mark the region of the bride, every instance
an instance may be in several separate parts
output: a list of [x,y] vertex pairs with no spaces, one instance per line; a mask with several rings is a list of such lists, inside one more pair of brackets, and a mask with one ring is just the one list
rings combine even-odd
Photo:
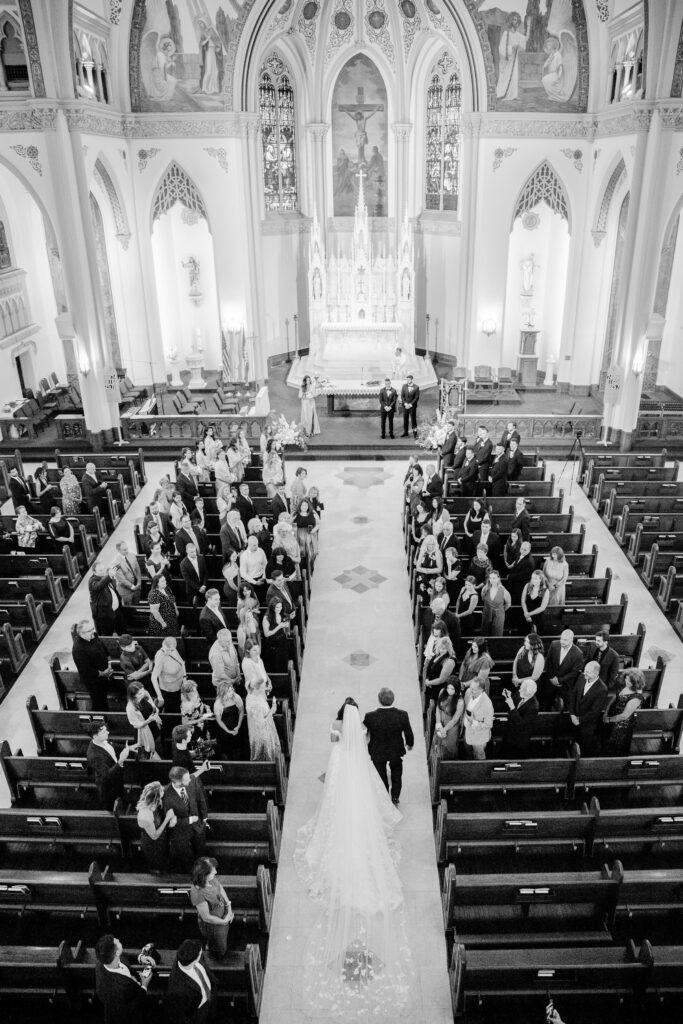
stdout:
[[399,849],[389,841],[389,833],[401,819],[370,760],[358,706],[352,698],[347,698],[331,731],[332,746],[321,804],[313,818],[300,830],[295,855],[296,869],[308,888],[310,897],[321,903],[321,913],[304,954],[304,1007],[309,1011],[349,1019],[393,1017],[407,1011],[414,970],[407,936],[402,885],[396,869]]

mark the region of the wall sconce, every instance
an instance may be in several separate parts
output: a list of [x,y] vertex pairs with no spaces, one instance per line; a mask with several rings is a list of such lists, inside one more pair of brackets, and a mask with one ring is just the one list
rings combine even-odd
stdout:
[[79,357],[79,371],[83,377],[87,377],[91,369],[90,362],[88,354],[84,350],[80,350]]
[[641,343],[633,356],[632,367],[632,371],[635,376],[638,377],[643,373],[645,362],[645,345]]
[[482,320],[481,328],[483,333],[489,337],[496,332],[496,323],[495,318],[491,317],[487,317]]

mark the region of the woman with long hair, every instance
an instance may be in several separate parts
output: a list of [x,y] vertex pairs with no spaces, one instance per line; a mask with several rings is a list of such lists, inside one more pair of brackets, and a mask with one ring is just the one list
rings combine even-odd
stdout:
[[137,823],[140,829],[141,850],[149,872],[159,873],[168,866],[168,828],[175,826],[177,819],[174,811],[170,808],[164,817],[162,813],[162,806],[164,790],[160,781],[154,781],[145,785],[136,806],[137,814]]
[[537,684],[545,668],[544,646],[541,638],[535,633],[530,633],[525,638],[522,646],[518,651],[513,662],[512,673],[512,683],[515,688],[519,688],[522,682],[528,678]]
[[487,581],[481,592],[483,612],[481,629],[483,635],[492,636],[502,636],[504,631],[506,613],[511,605],[511,598],[509,593],[502,583],[498,572],[494,570],[489,573]]
[[286,673],[289,659],[289,645],[290,627],[288,617],[283,614],[283,602],[277,597],[273,597],[270,601],[262,620],[265,661],[269,671],[276,673]]
[[607,729],[603,744],[602,753],[607,756],[624,756],[629,754],[634,725],[633,716],[640,708],[644,699],[644,675],[639,669],[629,668],[621,673],[621,687],[617,692],[610,695],[602,717]]
[[434,734],[432,739],[431,754],[435,754],[444,759],[453,759],[457,757],[458,742],[464,708],[464,701],[460,684],[458,677],[454,675],[447,679],[445,685],[440,691],[436,701]]
[[293,518],[300,550],[302,558],[306,559],[312,571],[317,551],[317,536],[319,528],[319,522],[312,510],[308,499],[303,497]]
[[456,671],[456,658],[452,643],[443,625],[436,622],[433,631],[440,626],[443,631],[441,636],[435,637],[432,657],[425,661],[424,671],[423,675],[426,694],[427,698],[431,700],[439,693],[447,681]]
[[563,550],[560,546],[554,546],[544,564],[543,571],[549,593],[548,607],[564,606],[566,598],[566,584],[569,574],[569,566]]
[[213,706],[215,725],[214,732],[217,741],[219,757],[226,760],[244,760],[245,749],[243,723],[245,715],[245,707],[242,698],[236,693],[232,682],[223,682],[218,684],[216,697]]
[[180,633],[177,604],[169,585],[167,576],[162,572],[153,579],[148,596],[149,608],[150,612],[148,626],[150,636],[177,637]]
[[505,544],[503,551],[503,558],[505,566],[509,570],[518,561],[520,554],[521,546],[523,538],[520,530],[516,528],[511,531],[509,538]]
[[75,536],[72,524],[62,513],[62,510],[57,506],[53,506],[50,510],[50,518],[48,522],[48,531],[55,542],[59,545],[75,543]]
[[151,696],[142,683],[135,681],[129,684],[127,688],[127,695],[126,714],[129,722],[137,731],[137,741],[139,749],[147,754],[150,760],[159,760],[159,755],[156,746],[161,734],[161,717],[158,709]]
[[439,548],[436,538],[430,534],[423,539],[415,560],[415,575],[417,592],[422,595],[423,600],[427,598],[432,577],[442,576],[443,564],[443,556]]
[[79,515],[81,510],[82,494],[80,484],[74,473],[69,467],[65,467],[60,480],[59,485],[62,496],[62,509],[65,515]]
[[277,486],[284,483],[284,469],[282,460],[277,449],[277,442],[271,437],[267,441],[263,458],[262,476],[262,480],[266,488],[267,495],[271,500],[277,492]]
[[214,858],[200,857],[193,866],[191,878],[190,901],[197,910],[198,927],[212,957],[219,960],[224,959],[228,952],[227,945],[229,925],[235,919],[230,900],[218,877],[217,862]]
[[303,379],[299,392],[299,397],[301,404],[300,423],[306,438],[315,435],[320,434],[320,427],[316,409],[315,398],[315,389],[310,375],[306,374]]
[[478,677],[486,680],[485,688],[488,693],[488,678],[495,663],[488,650],[488,640],[484,637],[478,637],[471,641],[467,652],[460,666],[459,676],[463,688],[468,687],[473,679]]
[[521,597],[521,606],[523,615],[527,624],[533,627],[535,632],[542,636],[544,623],[543,614],[549,603],[549,592],[543,572],[539,570],[534,570],[528,583],[524,586]]
[[260,679],[253,682],[248,690],[246,700],[246,710],[251,760],[274,761],[281,752],[281,746],[274,720],[277,704],[275,696],[268,704],[266,684]]

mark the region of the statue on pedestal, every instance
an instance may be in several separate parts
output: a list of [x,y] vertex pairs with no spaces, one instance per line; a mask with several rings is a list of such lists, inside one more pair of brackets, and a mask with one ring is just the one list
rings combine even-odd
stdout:
[[538,266],[534,260],[534,254],[530,253],[526,258],[521,261],[520,265],[522,273],[522,290],[521,294],[524,296],[533,296],[533,279],[534,271]]

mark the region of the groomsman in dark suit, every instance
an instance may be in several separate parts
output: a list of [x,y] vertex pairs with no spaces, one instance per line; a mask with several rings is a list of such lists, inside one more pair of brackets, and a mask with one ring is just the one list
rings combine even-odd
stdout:
[[240,514],[241,519],[243,524],[246,529],[250,520],[257,517],[257,512],[253,501],[250,496],[249,487],[248,483],[242,481],[239,486],[239,492],[234,504],[234,506]]
[[459,471],[463,466],[466,456],[467,439],[463,437],[458,437],[456,440],[452,466],[453,471],[456,477],[457,477]]
[[10,470],[9,483],[11,495],[15,510],[22,505],[30,512],[32,505],[32,496],[27,481],[19,473],[18,469],[14,467]]
[[86,470],[80,482],[84,501],[90,513],[92,513],[96,507],[104,516],[107,511],[107,504],[106,495],[109,485],[98,480],[96,466],[92,463],[86,464]]
[[277,492],[271,500],[271,512],[273,523],[277,524],[280,514],[284,512],[290,512],[291,510],[289,498],[287,497],[284,483],[277,486]]
[[420,389],[413,381],[413,376],[409,374],[401,390],[401,400],[403,407],[403,438],[408,436],[409,421],[413,432],[414,437],[417,437],[417,408],[420,396]]
[[583,659],[582,652],[574,642],[574,632],[570,629],[565,629],[561,634],[559,639],[551,642],[546,660],[544,675],[545,684],[540,702],[543,710],[553,710],[558,707],[567,709],[583,667]]
[[508,491],[508,462],[503,445],[500,442],[495,449],[495,456],[490,467],[491,495],[495,497],[500,496],[505,496]]
[[[402,759],[407,750],[412,750],[414,743],[414,737],[407,712],[393,707],[394,694],[389,688],[382,688],[378,693],[379,706],[376,710],[365,714],[364,723],[369,738],[368,751],[371,759],[385,787],[390,791],[392,802],[398,806],[402,784]],[[389,786],[387,765],[391,775],[391,790]]]
[[185,939],[180,946],[168,979],[164,1007],[168,1024],[205,1024],[212,1019],[215,1006],[215,979],[206,964],[202,950],[202,943],[195,939]]
[[189,873],[196,858],[202,856],[204,852],[209,811],[202,784],[183,767],[172,767],[169,773],[169,784],[165,787],[162,805],[162,818],[171,808],[178,819],[176,825],[170,829],[169,841],[171,860],[180,869]]
[[176,491],[180,494],[187,509],[192,509],[195,501],[199,494],[199,489],[196,478],[189,468],[187,464],[183,462],[180,465],[178,474],[175,485]]
[[489,471],[489,466],[491,461],[493,448],[492,443],[488,435],[488,430],[484,425],[480,425],[477,429],[477,440],[474,445],[473,449],[478,473],[477,488],[476,493],[481,494],[488,483]]
[[606,686],[600,679],[600,665],[596,661],[586,663],[583,674],[579,675],[569,701],[568,709],[582,756],[596,756],[599,752],[599,743],[598,732],[608,695]]
[[462,496],[474,497],[478,474],[478,469],[473,450],[471,446],[467,446],[465,456],[465,460],[456,478],[456,482],[460,487]]
[[384,440],[386,436],[386,428],[388,423],[390,439],[394,439],[394,416],[398,399],[398,393],[392,386],[390,378],[385,378],[384,386],[380,391],[379,398],[381,417],[381,436]]
[[189,603],[195,605],[205,593],[208,583],[208,573],[204,556],[198,553],[194,544],[188,542],[185,549],[185,556],[180,564],[180,571],[185,583],[186,596]]
[[501,435],[500,443],[506,451],[509,447],[510,441],[514,439],[519,445],[520,435],[517,429],[516,423],[513,421],[508,422],[506,430]]
[[441,462],[442,474],[448,468],[452,467],[455,454],[456,444],[458,440],[455,420],[449,420],[447,424],[447,430],[445,439],[441,449]]
[[520,478],[524,465],[524,454],[519,447],[517,441],[513,439],[509,443],[508,458],[508,480],[515,481]]
[[436,497],[443,498],[443,482],[441,478],[436,472],[435,466],[431,464],[426,467],[426,473],[424,483],[423,494],[429,499]]

